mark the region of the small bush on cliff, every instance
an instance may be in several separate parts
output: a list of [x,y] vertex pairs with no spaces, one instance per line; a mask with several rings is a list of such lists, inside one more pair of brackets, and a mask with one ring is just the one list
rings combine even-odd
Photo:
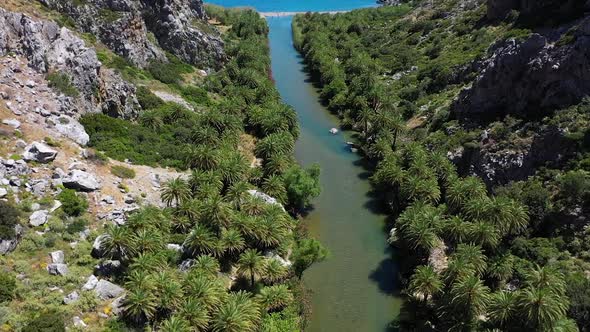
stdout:
[[88,203],[86,199],[82,196],[78,195],[74,190],[70,189],[64,189],[57,197],[62,204],[62,209],[67,215],[72,216],[78,216],[85,212],[88,207]]
[[54,89],[62,93],[67,96],[74,97],[78,97],[79,93],[78,89],[73,85],[70,78],[67,74],[63,73],[52,72],[47,75],[46,79],[49,81],[49,86]]

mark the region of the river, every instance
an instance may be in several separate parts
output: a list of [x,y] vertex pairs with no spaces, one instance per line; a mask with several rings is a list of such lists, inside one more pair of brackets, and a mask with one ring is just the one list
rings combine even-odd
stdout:
[[[301,133],[296,145],[296,157],[301,164],[308,165],[319,163],[322,171],[321,175],[322,193],[314,202],[314,208],[305,220],[312,235],[320,240],[331,252],[330,259],[314,266],[304,274],[304,282],[312,291],[312,316],[306,331],[314,332],[373,331],[389,331],[388,326],[399,311],[400,301],[395,295],[396,266],[392,259],[392,253],[386,241],[385,216],[374,210],[375,202],[369,195],[370,185],[360,157],[349,150],[345,143],[348,139],[346,133],[330,134],[329,130],[338,126],[338,119],[330,114],[319,102],[317,91],[310,82],[299,54],[292,46],[291,17],[268,17],[273,78],[284,102],[294,107],[299,117]],[[373,6],[374,2],[367,0],[289,0],[249,2],[245,0],[215,0],[217,4],[228,6],[251,6],[262,12],[322,11],[345,10]]]

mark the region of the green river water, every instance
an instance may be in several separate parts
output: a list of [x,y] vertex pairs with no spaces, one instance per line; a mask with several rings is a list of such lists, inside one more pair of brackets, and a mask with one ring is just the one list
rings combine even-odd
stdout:
[[396,281],[396,265],[392,258],[392,252],[386,242],[385,216],[374,211],[374,199],[369,196],[370,186],[360,157],[346,146],[347,133],[329,134],[331,127],[338,127],[338,119],[330,114],[319,102],[317,91],[309,81],[301,58],[292,45],[291,26],[291,17],[268,18],[270,29],[270,43],[273,75],[278,89],[284,101],[295,108],[300,120],[301,134],[296,145],[296,157],[303,166],[319,162],[322,172],[321,176],[322,194],[314,202],[314,209],[306,218],[311,234],[322,242],[331,252],[330,258],[305,272],[304,279],[305,285],[313,291],[312,304],[313,314],[307,331],[390,331],[389,325],[399,311],[400,301],[395,295]]

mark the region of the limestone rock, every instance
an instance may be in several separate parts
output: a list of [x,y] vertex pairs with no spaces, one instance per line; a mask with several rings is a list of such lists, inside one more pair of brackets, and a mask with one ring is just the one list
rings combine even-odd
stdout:
[[539,34],[534,34],[522,41],[511,39],[493,46],[489,51],[492,55],[480,64],[479,75],[470,87],[463,90],[452,106],[452,115],[460,120],[475,122],[491,121],[505,115],[511,115],[527,118],[540,118],[555,110],[579,103],[582,99],[590,94],[590,56],[590,16],[579,23],[573,34],[574,38],[571,43],[563,45],[555,45]]
[[53,275],[58,275],[62,276],[67,274],[68,272],[68,268],[66,264],[62,264],[54,263],[53,264],[49,264],[47,267],[48,272]]
[[64,187],[80,191],[86,191],[86,192],[98,190],[101,186],[95,176],[91,174],[84,171],[78,170],[73,170],[62,180]]
[[89,291],[89,290],[93,290],[97,285],[99,281],[97,277],[94,275],[90,275],[87,280],[85,284],[82,286],[82,290]]
[[79,295],[77,291],[73,291],[65,297],[64,296],[63,303],[67,305],[68,305],[78,300],[79,299]]
[[72,320],[73,320],[73,325],[78,328],[86,328],[87,326],[87,324],[78,316],[74,316]]
[[55,125],[55,129],[64,136],[68,138],[82,146],[86,146],[89,141],[89,136],[86,132],[83,126],[75,119],[65,115],[62,115],[54,121]]
[[50,256],[53,264],[54,263],[59,264],[63,264],[65,260],[64,252],[60,250],[52,252],[51,251]]
[[29,60],[29,65],[39,72],[43,73],[54,71],[68,76],[79,93],[79,97],[60,95],[59,102],[63,113],[79,113],[102,112],[128,118],[135,117],[140,107],[135,96],[135,87],[121,79],[119,75],[111,69],[104,67],[98,59],[95,51],[85,45],[84,41],[68,29],[64,27],[60,28],[55,22],[34,19],[24,14],[12,12],[0,8],[0,56],[12,53],[25,56]]
[[20,128],[21,124],[21,122],[15,119],[6,119],[1,122],[4,124],[12,127],[15,129],[16,129]]
[[47,145],[43,143],[39,142],[34,142],[25,148],[25,152],[23,154],[23,158],[27,161],[36,161],[42,163],[47,163],[53,161],[56,157],[58,152]]
[[119,296],[124,292],[123,288],[106,280],[99,280],[94,290],[97,296],[103,300],[115,298]]
[[31,226],[37,227],[45,224],[48,220],[48,211],[46,210],[40,210],[32,213],[29,218],[29,222]]

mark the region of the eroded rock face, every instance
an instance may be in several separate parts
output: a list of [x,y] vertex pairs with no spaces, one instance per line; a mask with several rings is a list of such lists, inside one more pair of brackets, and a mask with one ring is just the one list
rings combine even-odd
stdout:
[[219,36],[205,33],[195,27],[193,22],[204,19],[206,16],[204,12],[202,0],[187,1],[179,0],[141,0],[144,6],[145,20],[148,27],[155,35],[162,47],[171,52],[185,61],[207,67],[219,68],[221,64],[225,61],[225,55],[223,51],[223,42]]
[[79,97],[74,97],[62,95],[60,99],[62,113],[73,114],[80,114],[92,112],[102,112],[126,118],[134,118],[140,107],[135,96],[135,87],[121,79],[118,74],[102,65],[93,49],[86,46],[83,40],[66,28],[60,28],[56,23],[42,20],[36,20],[24,14],[11,12],[0,8],[0,57],[12,52],[26,57],[31,67],[42,73],[55,72],[67,75],[73,85],[79,92]]
[[94,35],[114,52],[128,59],[137,66],[145,67],[152,61],[167,61],[164,52],[148,38],[148,31],[142,18],[138,3],[133,1],[117,1],[89,0],[82,4],[71,1],[61,0],[38,0],[44,5],[74,18],[77,26],[83,31]]
[[[178,0],[88,0],[81,4],[66,0],[39,0],[44,5],[72,17],[80,29],[97,36],[101,41],[117,54],[126,58],[139,67],[146,67],[153,61],[167,61],[165,54],[159,46],[181,58],[185,61],[196,65],[218,68],[225,60],[222,41],[218,34],[209,32],[206,33],[195,27],[194,23],[206,18],[201,0],[188,1]],[[156,37],[157,43],[149,38],[150,32]]]
[[540,118],[553,110],[579,103],[584,97],[590,94],[590,33],[590,18],[586,18],[579,25],[570,44],[559,46],[549,43],[545,37],[535,34],[522,42],[512,39],[493,47],[491,56],[481,64],[483,68],[471,87],[462,91],[452,107],[452,112],[459,120],[480,121],[487,121],[507,115],[513,115],[526,118]]

